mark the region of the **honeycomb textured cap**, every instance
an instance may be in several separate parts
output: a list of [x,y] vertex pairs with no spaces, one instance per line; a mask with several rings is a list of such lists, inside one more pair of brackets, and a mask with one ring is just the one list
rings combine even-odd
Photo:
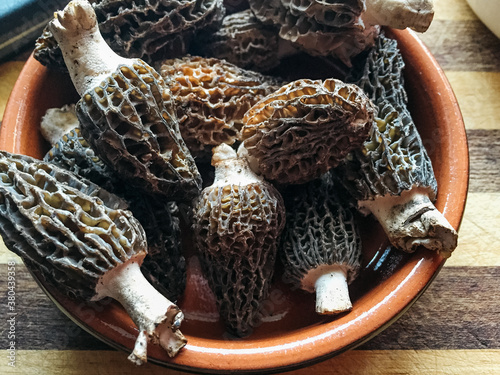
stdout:
[[97,185],[111,192],[114,192],[115,186],[119,185],[117,177],[109,167],[97,156],[88,143],[83,137],[79,128],[74,128],[64,135],[46,154],[42,160],[52,163],[64,169],[81,176],[91,181]]
[[324,81],[303,79],[289,83],[276,92],[269,95],[254,105],[244,116],[242,134],[243,146],[247,151],[250,164],[254,170],[270,180],[282,183],[303,183],[316,178],[338,164],[349,152],[358,147],[364,142],[373,123],[374,108],[371,102],[359,87],[334,79],[328,79]]
[[103,0],[94,5],[101,32],[113,50],[128,57],[137,57],[147,61],[156,61],[163,58],[181,56],[187,53],[190,44],[198,33],[219,27],[225,12],[222,0],[151,0],[139,3],[131,0]]
[[174,301],[178,299],[185,288],[186,270],[185,258],[182,251],[180,235],[179,211],[176,202],[163,202],[156,197],[150,196],[130,187],[115,174],[93,151],[86,140],[82,137],[77,127],[61,138],[57,144],[45,155],[44,160],[81,176],[117,195],[126,201],[129,209],[141,224],[145,231],[148,247],[148,252],[141,266],[142,273],[150,283],[168,299]]
[[264,72],[278,66],[281,58],[280,53],[280,39],[278,34],[278,30],[275,26],[261,23],[254,15],[250,9],[226,16],[223,20],[220,28],[212,34],[204,34],[200,35],[198,46],[201,55],[224,59],[231,63],[243,68],[255,71]]
[[416,186],[427,189],[430,198],[434,200],[437,192],[437,183],[429,156],[407,106],[407,99],[403,75],[404,63],[396,41],[381,35],[365,59],[361,59],[353,69],[347,80],[358,85],[366,92],[377,108],[376,125],[371,128],[370,135],[361,148],[352,152],[339,167],[338,171],[342,176],[343,182],[351,193],[360,201],[371,200],[376,196],[397,195]]
[[267,296],[275,264],[278,239],[284,226],[285,214],[282,197],[274,187],[251,172],[244,159],[223,157],[216,165],[216,177],[213,185],[204,189],[200,197],[195,201],[193,226],[196,246],[199,250],[203,268],[210,285],[215,295],[220,314],[229,332],[240,337],[249,335],[260,320],[260,306]]
[[[130,0],[98,0],[93,3],[100,30],[105,40],[115,52],[125,57],[140,58],[150,63],[161,59],[177,57],[186,54],[190,45],[200,32],[208,32],[219,27],[225,12],[222,0],[152,0],[139,2]],[[46,28],[36,42],[34,57],[44,65],[65,69],[65,65],[59,47],[51,32]]]
[[182,58],[166,60],[161,65],[160,72],[169,86],[171,91],[182,137],[192,154],[199,160],[210,160],[213,147],[224,143],[231,145],[240,139],[240,131],[243,124],[242,119],[247,110],[264,97],[281,87],[282,81],[278,79],[240,68],[224,60],[194,56],[187,56]]
[[161,202],[154,197],[141,195],[130,202],[130,209],[143,227],[146,234],[148,246],[148,252],[141,266],[141,270],[147,280],[163,295],[171,301],[176,301],[183,294],[186,284],[186,261],[182,247],[179,208],[175,202]]
[[82,134],[102,160],[124,179],[148,193],[160,195],[172,200],[190,199],[198,194],[201,186],[201,178],[193,159],[181,136],[170,92],[163,79],[155,70],[141,60],[136,60],[133,64],[120,66],[97,86],[83,94],[81,99],[77,104],[77,113],[80,123]]
[[95,295],[95,288],[99,278],[109,271],[133,258],[143,258],[146,254],[146,243],[144,231],[139,223],[126,208],[124,201],[87,180],[81,178],[52,164],[21,155],[12,154],[2,151],[0,155],[0,173],[2,177],[0,184],[0,232],[8,248],[22,258],[26,263],[39,271],[48,282],[69,296],[90,299]]
[[347,271],[347,279],[348,283],[352,282],[358,275],[360,267],[362,246],[358,226],[351,209],[344,204],[337,195],[337,188],[330,173],[326,173],[319,178],[304,185],[295,185],[289,188],[287,192],[283,194],[286,202],[286,222],[280,254],[284,267],[284,280],[299,288],[314,292],[308,289],[309,285],[314,285],[314,280],[310,282],[304,282],[309,274],[322,267],[338,265]]
[[250,0],[250,6],[256,17],[261,21],[279,27],[279,37],[292,42],[310,54],[322,56],[335,56],[349,66],[351,57],[372,46],[379,29],[379,26],[365,25],[360,18],[364,9],[364,0],[323,1],[319,0],[299,1],[277,0],[278,1]]

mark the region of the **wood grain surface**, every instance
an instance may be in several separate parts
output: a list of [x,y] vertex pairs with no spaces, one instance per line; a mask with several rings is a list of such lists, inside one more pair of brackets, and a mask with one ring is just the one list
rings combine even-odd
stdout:
[[[290,372],[295,375],[310,374],[340,375],[347,374],[500,374],[500,83],[500,41],[480,22],[464,0],[434,0],[436,13],[430,29],[420,37],[438,60],[453,87],[464,117],[470,149],[470,184],[466,210],[459,233],[459,246],[426,292],[398,321],[374,338],[356,349],[307,368]],[[127,353],[116,351],[79,328],[57,309],[33,280],[19,259],[0,245],[0,304],[3,314],[0,321],[1,374],[63,374],[67,375],[108,374],[182,374],[151,364],[136,368],[126,360]],[[7,262],[16,261],[18,317],[16,368],[8,366],[7,316],[3,313],[7,302]],[[7,97],[25,59],[26,55],[0,65],[0,121]]]

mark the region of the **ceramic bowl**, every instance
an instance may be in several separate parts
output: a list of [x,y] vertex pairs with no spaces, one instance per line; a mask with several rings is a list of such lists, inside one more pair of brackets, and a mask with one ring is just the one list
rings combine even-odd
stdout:
[[498,21],[500,14],[500,1],[484,0],[467,0],[467,2],[474,12],[483,23],[500,39],[500,24]]
[[[444,258],[422,248],[411,254],[405,254],[389,246],[379,225],[368,218],[361,224],[365,241],[363,265],[360,277],[351,285],[352,311],[336,317],[317,316],[314,311],[314,296],[300,291],[294,291],[280,281],[279,271],[264,309],[267,316],[247,339],[235,339],[225,333],[218,319],[214,302],[201,274],[195,257],[188,257],[188,273],[187,288],[179,303],[186,317],[181,328],[188,340],[187,346],[174,358],[170,358],[157,346],[149,345],[149,361],[173,368],[191,371],[215,373],[232,371],[262,373],[288,370],[304,366],[329,358],[363,343],[390,325],[425,291],[444,263]],[[411,31],[387,31],[390,36],[397,39],[406,63],[405,78],[411,112],[432,159],[439,187],[436,205],[454,227],[458,229],[464,209],[468,180],[468,151],[464,125],[454,94],[442,71],[428,50]],[[48,148],[39,133],[40,119],[46,109],[76,101],[77,97],[68,78],[61,74],[48,70],[30,57],[20,76],[9,101],[0,133],[0,149],[42,158]],[[61,310],[84,329],[110,345],[131,352],[138,331],[119,304],[108,301],[91,304],[69,299],[47,285],[34,274],[35,278]],[[329,68],[318,66],[316,73]]]

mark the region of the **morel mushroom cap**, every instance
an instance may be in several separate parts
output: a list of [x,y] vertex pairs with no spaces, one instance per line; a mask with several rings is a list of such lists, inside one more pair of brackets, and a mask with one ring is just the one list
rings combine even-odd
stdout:
[[199,159],[206,159],[211,153],[212,148],[222,143],[233,145],[240,137],[240,131],[243,124],[243,117],[247,110],[264,97],[280,88],[283,81],[254,72],[245,70],[223,60],[193,56],[187,56],[181,59],[166,60],[161,64],[160,72],[170,87],[179,120],[179,125],[182,136],[191,153]]
[[49,142],[51,145],[55,145],[59,140],[63,136],[71,130],[79,126],[78,120],[75,109],[75,104],[67,105],[60,108],[49,108],[46,112],[41,121],[40,128],[41,133],[45,140]]
[[241,155],[246,154],[252,169],[257,173],[262,173],[267,179],[284,183],[303,183],[318,177],[339,163],[350,151],[359,146],[365,141],[372,126],[374,107],[362,90],[355,85],[347,84],[335,79],[328,79],[324,81],[300,80],[289,83],[276,92],[267,96],[253,106],[245,115],[243,121]]
[[222,0],[150,0],[141,4],[135,1],[127,0],[103,0],[95,5],[95,9],[101,32],[113,50],[122,55],[129,57],[137,57],[149,62],[157,61],[164,58],[171,58],[181,56],[187,53],[189,46],[198,33],[219,27],[225,12]]
[[117,186],[123,186],[112,169],[105,164],[100,157],[96,155],[94,151],[83,137],[79,128],[74,128],[60,138],[46,154],[42,160],[49,162],[83,177],[89,180],[99,186],[111,192],[116,194],[115,190]]
[[361,241],[357,225],[351,211],[341,203],[335,192],[335,186],[329,172],[319,178],[305,185],[297,185],[289,194],[284,194],[287,212],[281,254],[284,270],[283,278],[294,286],[316,294],[316,311],[320,314],[334,314],[349,310],[353,307],[349,297],[347,285],[353,281],[359,273],[361,257]]
[[291,42],[281,38],[278,35],[278,30],[272,25],[268,25],[261,22],[256,18],[250,9],[226,16],[223,20],[220,29],[213,33],[202,34],[198,40],[198,48],[202,55],[226,60],[242,68],[260,72],[264,72],[273,68],[280,64],[280,60],[287,56],[297,53],[297,48],[293,46]]
[[146,278],[159,292],[172,301],[178,300],[186,288],[186,261],[182,247],[179,208],[175,202],[162,202],[152,196],[143,195],[137,194],[127,196],[130,207],[129,208],[140,222],[146,233],[148,245],[148,252],[141,267],[142,272]]
[[361,148],[352,152],[336,170],[345,185],[358,201],[358,206],[374,214],[382,225],[394,245],[406,251],[411,252],[421,245],[437,251],[444,257],[448,257],[457,245],[457,233],[432,203],[436,196],[437,186],[431,162],[420,136],[406,105],[407,100],[402,73],[404,63],[396,41],[381,35],[376,44],[362,63],[348,79],[359,85],[368,94],[379,110],[369,137]]
[[201,178],[191,155],[180,135],[169,90],[161,76],[151,67],[140,59],[126,59],[115,54],[104,41],[97,28],[95,14],[90,4],[83,0],[74,0],[68,4],[62,12],[58,12],[49,27],[58,41],[75,87],[82,98],[77,104],[77,113],[80,123],[82,134],[102,160],[132,184],[152,194],[158,194],[171,199],[190,199],[198,193],[201,186]]
[[256,17],[263,22],[275,25],[279,28],[279,37],[292,42],[310,54],[322,56],[333,56],[339,59],[349,66],[351,57],[372,46],[379,30],[378,26],[363,23],[360,17],[364,8],[364,0],[352,0],[332,1],[312,0],[299,2],[280,0],[275,1],[249,0],[250,6]]
[[122,304],[139,329],[139,335],[130,360],[138,364],[147,360],[147,341],[158,342],[171,356],[175,355],[187,342],[178,329],[183,316],[179,308],[156,291],[144,278],[139,267],[146,253],[146,243],[144,231],[138,221],[124,207],[123,201],[88,181],[58,167],[26,156],[0,152],[0,232],[8,248],[41,273],[47,281],[69,296],[94,301],[107,297],[114,298]]
[[148,252],[141,267],[143,274],[150,283],[167,298],[173,301],[179,298],[185,288],[186,276],[186,265],[180,242],[180,230],[177,205],[173,202],[165,203],[155,197],[139,192],[120,179],[93,151],[87,142],[81,135],[79,129],[75,128],[61,138],[45,155],[44,160],[81,176],[126,200],[129,209],[145,230],[148,247]]
[[[186,54],[190,45],[199,33],[208,31],[219,27],[225,12],[222,0],[153,0],[139,2],[128,0],[98,0],[93,2],[99,28],[105,40],[116,53],[131,58],[140,58],[149,63],[162,59],[182,56]],[[36,59],[45,65],[64,68],[64,63],[61,51],[54,36],[49,28],[45,28],[41,36],[37,39],[34,55]]]
[[203,267],[210,285],[215,295],[220,314],[228,329],[234,334],[242,337],[248,335],[259,321],[260,305],[267,296],[274,269],[277,247],[277,242],[284,225],[285,215],[282,197],[274,187],[255,174],[249,169],[245,159],[237,158],[236,153],[230,146],[223,144],[214,148],[212,163],[216,169],[214,184],[205,188],[196,201],[194,211],[194,237],[196,245],[200,252]]

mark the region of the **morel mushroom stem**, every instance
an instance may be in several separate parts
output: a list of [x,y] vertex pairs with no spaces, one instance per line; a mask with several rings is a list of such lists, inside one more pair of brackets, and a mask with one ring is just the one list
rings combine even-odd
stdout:
[[427,191],[421,188],[416,188],[404,191],[400,196],[389,195],[378,196],[373,200],[358,202],[360,208],[367,209],[377,218],[394,245],[407,252],[414,252],[418,246],[423,246],[428,249],[436,251],[445,258],[449,257],[457,244],[457,238],[456,231],[436,208],[429,198]]
[[324,271],[316,280],[314,287],[316,294],[316,312],[319,314],[335,314],[351,310],[352,308],[352,304],[349,295],[346,270],[339,266],[333,266]]
[[365,0],[366,10],[363,14],[362,18],[365,23],[373,25],[377,25],[388,26],[399,29],[404,29],[409,27],[419,32],[423,32],[427,30],[431,23],[434,15],[433,5],[432,0]]
[[[122,64],[129,64],[132,60],[117,55],[108,45],[103,38],[98,28],[96,16],[91,4],[85,0],[73,0],[61,11],[55,13],[54,19],[50,22],[48,27],[56,39],[62,51],[65,62],[77,92],[81,95],[90,89],[99,85],[107,75],[113,72]],[[85,66],[85,75],[81,70]]]
[[108,272],[102,276],[96,287],[97,294],[92,300],[98,300],[106,297],[110,297],[120,302],[139,329],[139,334],[133,351],[128,358],[137,365],[147,362],[147,344],[149,340],[159,343],[166,351],[170,357],[174,357],[187,341],[179,329],[184,315],[177,306],[159,293],[145,278],[141,272],[140,265],[134,258],[130,261]]

